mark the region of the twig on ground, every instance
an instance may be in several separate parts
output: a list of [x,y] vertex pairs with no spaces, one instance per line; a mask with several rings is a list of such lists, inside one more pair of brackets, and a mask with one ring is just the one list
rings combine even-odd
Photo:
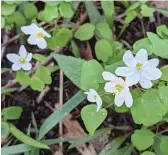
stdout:
[[37,103],[40,103],[43,99],[45,95],[49,92],[51,88],[48,86],[47,85],[39,95],[36,100]]

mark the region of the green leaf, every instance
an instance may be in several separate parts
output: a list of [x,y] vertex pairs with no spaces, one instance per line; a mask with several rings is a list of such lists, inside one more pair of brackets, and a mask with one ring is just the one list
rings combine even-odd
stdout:
[[38,20],[39,19],[46,22],[50,22],[54,19],[58,17],[58,10],[57,6],[51,6],[47,4],[45,4],[45,7],[43,11],[39,12],[38,16]]
[[153,149],[156,154],[157,155],[162,155],[160,149],[161,136],[157,134],[154,138],[154,140],[155,140],[153,145]]
[[24,17],[20,12],[17,11],[15,12],[11,15],[10,14],[11,19],[12,17],[14,22],[17,26],[22,26],[26,24],[26,21]]
[[2,115],[5,119],[10,120],[12,120],[19,119],[23,110],[23,108],[22,107],[14,106],[9,106],[11,107],[4,108],[2,111]]
[[141,39],[137,41],[133,44],[133,49],[134,49],[133,53],[136,54],[139,50],[143,48],[147,50],[149,56],[150,55],[153,53],[153,46],[149,39],[147,38],[143,38],[145,39]]
[[143,17],[152,17],[154,12],[155,12],[155,9],[151,7],[147,6],[149,5],[143,4],[141,6],[141,13]]
[[163,155],[167,155],[168,153],[168,148],[167,150],[168,142],[168,136],[162,136],[161,139],[160,146],[160,150],[162,154]]
[[107,23],[98,23],[96,26],[95,34],[102,39],[105,39],[109,41],[110,42],[112,42],[113,38],[113,36],[112,31]]
[[92,1],[85,1],[85,3],[84,1],[85,5],[89,18],[91,23],[95,25],[100,22],[104,20],[103,19],[99,12],[95,6]]
[[141,155],[156,155],[154,152],[146,151],[140,154]]
[[82,41],[88,40],[92,38],[94,34],[95,26],[89,23],[88,23],[81,25],[77,30],[74,35],[75,37],[76,38]]
[[164,38],[167,39],[168,39],[168,27],[166,25],[162,25],[158,27],[157,28],[157,33],[160,37],[164,39]]
[[5,26],[5,18],[3,17],[1,17],[1,28],[4,28]]
[[44,84],[42,80],[37,77],[33,76],[30,81],[30,85],[33,90],[42,91],[44,88]]
[[81,59],[75,58],[70,56],[66,56],[57,54],[53,54],[54,59],[56,60],[60,68],[61,69],[63,70],[65,74],[73,83],[79,87],[80,87],[81,72],[82,66],[85,61]]
[[74,12],[72,9],[72,8],[71,4],[67,2],[64,2],[60,4],[59,9],[61,16],[63,16],[65,18],[71,18],[73,16]]
[[1,151],[2,155],[7,155],[16,154],[24,152],[31,151],[32,149],[32,147],[28,145],[24,144],[19,144],[15,145],[7,147],[2,148]]
[[159,8],[155,8],[155,10],[159,12],[165,16],[168,17],[168,9],[167,8],[163,9]]
[[[168,49],[167,51],[168,47],[168,40],[160,39],[159,36],[151,32],[147,32],[147,35],[153,46],[153,52],[154,54],[163,58],[168,58]],[[163,50],[160,50],[161,49]]]
[[102,40],[97,41],[95,45],[95,51],[97,59],[103,61],[103,62],[107,62],[110,56],[111,57],[113,54],[112,47],[110,43],[106,40],[102,39]]
[[123,23],[128,24],[135,19],[137,14],[136,11],[128,11],[130,12],[126,12],[126,15],[125,22]]
[[33,54],[33,58],[38,61],[43,62],[45,62],[49,59],[47,57],[42,55],[43,54]]
[[36,7],[33,3],[26,3],[24,6],[24,14],[26,18],[31,19],[35,18],[38,12],[38,11]]
[[33,139],[22,132],[15,127],[14,125],[10,124],[9,125],[11,134],[17,138],[19,140],[25,143],[26,144],[27,144],[34,147],[41,148],[49,149],[49,147],[47,145]]
[[129,108],[127,107],[126,106],[125,104],[120,107],[115,106],[115,111],[119,113],[123,113],[128,112]]
[[160,79],[164,81],[168,81],[168,65],[166,65],[160,68],[161,72],[162,70],[162,75]]
[[95,131],[101,124],[105,119],[107,117],[107,113],[106,109],[103,109],[105,108],[99,110],[98,112],[96,111],[97,107],[97,105],[93,104],[89,105],[88,105],[82,108],[81,113],[81,117],[84,123],[86,128],[91,135],[93,135]]
[[135,97],[134,99],[134,103],[132,107],[131,108],[132,117],[133,117],[135,123],[138,124],[142,124],[146,126],[150,126],[155,124],[160,121],[165,114],[166,110],[165,112],[164,106],[160,101],[160,100],[157,93],[152,89],[151,90],[147,90],[141,97],[139,96]]
[[16,80],[20,82],[19,83],[23,86],[28,86],[30,83],[30,78],[28,74],[23,71],[17,71],[16,74]]
[[103,83],[104,81],[102,76],[102,72],[104,71],[103,67],[95,60],[89,60],[91,61],[87,61],[83,63],[81,71],[81,77],[80,86],[83,90],[87,91],[92,88],[93,89],[97,89],[99,87],[99,83]]
[[57,110],[48,117],[44,122],[40,128],[39,133],[39,139],[42,139],[46,133],[50,130],[56,125],[70,112],[78,105],[86,98],[86,95],[81,91],[80,91],[77,93],[69,100],[62,106],[62,108]]
[[74,55],[76,58],[80,58],[80,53],[76,43],[74,43],[76,42],[72,40],[71,43],[72,51]]
[[167,94],[168,90],[168,86],[161,86],[160,88],[159,86],[158,93],[159,91],[159,96],[164,102],[168,104],[168,95]]
[[53,65],[55,66],[47,66],[47,68],[50,72],[51,73],[55,72],[59,70],[59,66],[57,65]]
[[6,3],[2,3],[2,8],[1,12],[2,10],[2,15],[7,16],[12,14],[12,12],[13,14],[16,8],[16,5],[14,4],[10,5]]
[[110,65],[105,66],[105,70],[111,72],[111,73],[115,73],[115,70],[119,67],[123,67],[124,63],[121,59],[120,61]]
[[19,90],[19,88],[7,88],[5,89],[1,89],[1,94],[5,94],[13,92]]
[[127,12],[136,10],[140,5],[140,2],[136,2],[134,3],[126,10]]
[[146,130],[142,129],[140,130],[135,130],[134,132],[131,136],[131,141],[134,146],[140,151],[144,150],[150,147],[154,142],[154,133],[149,130]]
[[9,132],[9,127],[7,122],[1,122],[1,138],[4,138],[8,136]]
[[41,66],[37,69],[37,70],[34,76],[37,78],[38,78],[45,84],[51,84],[52,81],[51,74],[47,67]]

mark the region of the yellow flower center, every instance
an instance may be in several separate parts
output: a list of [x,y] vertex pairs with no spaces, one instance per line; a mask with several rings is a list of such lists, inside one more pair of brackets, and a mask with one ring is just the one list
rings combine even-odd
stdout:
[[19,61],[20,63],[24,64],[25,62],[25,58],[20,58]]
[[44,38],[44,36],[42,32],[39,32],[37,35],[38,38]]
[[136,67],[139,71],[142,67],[144,65],[141,63],[137,63],[136,66]]
[[95,101],[97,98],[97,96],[95,94],[94,97]]
[[123,88],[124,87],[118,84],[115,86],[116,91],[119,93],[122,91]]

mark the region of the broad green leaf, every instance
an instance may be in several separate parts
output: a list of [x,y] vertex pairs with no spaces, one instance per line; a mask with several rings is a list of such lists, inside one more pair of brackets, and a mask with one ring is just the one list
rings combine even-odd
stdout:
[[136,2],[134,3],[126,10],[127,12],[136,10],[140,5],[140,2]]
[[99,87],[99,83],[103,83],[104,81],[102,76],[102,72],[104,71],[103,67],[95,60],[89,60],[91,61],[87,61],[83,63],[81,71],[81,78],[80,85],[81,89],[85,90],[86,91],[87,91],[92,88],[93,89],[97,89]]
[[70,56],[66,56],[57,54],[53,54],[54,59],[56,60],[60,68],[61,69],[63,70],[65,74],[73,83],[79,87],[80,87],[81,72],[82,66],[85,61],[81,59],[75,58]]
[[149,56],[150,55],[153,53],[153,46],[149,39],[147,38],[143,38],[145,39],[141,39],[137,41],[133,44],[133,49],[134,49],[133,53],[136,54],[141,48],[142,50],[142,48],[147,50]]
[[162,136],[161,139],[160,146],[160,150],[162,154],[163,155],[167,155],[168,153],[168,148],[167,150],[168,142],[168,136]]
[[63,2],[61,1],[45,1],[45,3],[46,3],[50,6],[56,6],[60,4],[61,3]]
[[33,59],[34,59],[41,62],[45,62],[49,59],[47,57],[41,54],[33,54]]
[[79,48],[78,48],[76,43],[74,43],[76,42],[72,40],[71,43],[72,51],[74,55],[76,58],[80,58],[80,55]]
[[28,86],[30,83],[30,78],[28,74],[23,71],[17,71],[16,74],[16,80],[20,82],[19,83],[23,86]]
[[50,72],[51,73],[55,72],[59,70],[59,66],[57,65],[53,65],[55,66],[47,66],[47,68]]
[[103,39],[98,41],[97,41],[95,45],[95,51],[97,59],[103,61],[103,62],[107,62],[110,56],[111,57],[113,55],[112,46],[111,45],[107,40]]
[[19,119],[23,110],[23,108],[22,107],[14,106],[9,106],[11,107],[4,108],[2,111],[2,115],[5,119],[10,120]]
[[32,149],[32,147],[28,145],[24,144],[18,144],[16,145],[10,146],[2,148],[1,151],[2,155],[8,155],[21,153],[29,151],[33,150]]
[[156,30],[158,35],[162,38],[164,39],[168,39],[168,27],[166,25],[162,25],[156,28],[158,29]]
[[[157,92],[156,92],[152,89],[147,91],[141,96],[142,97],[138,96],[134,98],[134,103],[132,107],[131,106],[131,111],[133,119],[136,124],[142,124],[146,126],[150,126],[155,124],[160,121],[165,114],[166,110],[165,112],[164,106],[160,101],[159,97],[158,96]],[[143,111],[143,115],[142,113]]]
[[164,66],[159,69],[162,71],[162,75],[160,79],[164,81],[168,81],[168,65]]
[[10,131],[13,136],[14,136],[19,140],[25,143],[26,144],[27,144],[34,147],[40,148],[49,149],[49,147],[47,145],[33,139],[25,134],[19,130],[13,125],[11,124],[9,124]]
[[89,23],[84,23],[86,24],[81,25],[77,30],[74,35],[75,37],[76,38],[82,41],[88,40],[92,38],[94,34],[95,26]]
[[37,69],[37,70],[34,76],[37,78],[38,78],[45,84],[51,84],[52,80],[51,78],[51,74],[47,67],[41,66]]
[[24,6],[24,14],[26,18],[31,19],[35,18],[38,12],[38,11],[36,7],[33,3],[26,3]]
[[24,16],[18,11],[14,12],[11,16],[10,14],[11,18],[13,18],[14,23],[18,26],[22,26],[26,24],[26,21]]
[[112,42],[113,38],[113,35],[112,31],[107,23],[98,23],[96,26],[95,34],[102,39],[105,39],[109,41],[110,42]]
[[30,81],[30,85],[33,90],[42,91],[44,88],[44,84],[42,80],[37,77],[33,76]]
[[129,108],[127,107],[126,106],[125,104],[120,107],[115,106],[115,111],[119,113],[124,113],[129,111]]
[[146,151],[140,154],[141,155],[156,155],[154,152]]
[[105,70],[111,72],[111,73],[115,73],[115,70],[119,67],[123,67],[124,63],[121,59],[120,61],[110,65],[105,66]]
[[91,23],[95,25],[103,20],[102,17],[96,7],[93,3],[92,1],[85,1],[85,3],[84,1],[85,5],[89,18]]
[[38,17],[40,20],[47,22],[51,22],[53,19],[58,17],[58,10],[57,6],[51,6],[47,4],[45,4],[45,7],[43,11],[39,12]]
[[5,89],[1,89],[1,94],[5,94],[13,92],[19,90],[21,88],[7,88]]
[[82,108],[81,113],[81,117],[84,123],[86,128],[90,134],[91,135],[93,135],[95,131],[101,124],[105,119],[107,117],[107,113],[106,109],[103,109],[105,108],[99,110],[98,112],[96,111],[97,107],[97,105],[95,104],[90,104],[92,105],[88,105]]
[[74,12],[70,3],[66,2],[64,2],[60,4],[59,9],[61,16],[63,16],[65,18],[71,18],[73,16]]
[[155,9],[151,7],[147,6],[149,5],[143,4],[141,6],[141,13],[143,17],[152,17],[154,12],[155,12]]
[[149,130],[142,129],[140,130],[135,130],[133,134],[131,136],[131,141],[134,146],[140,151],[144,150],[150,147],[154,142],[154,133]]
[[6,16],[10,15],[15,11],[16,7],[16,5],[14,4],[10,5],[6,3],[2,3],[2,10],[1,11],[2,15]]
[[159,94],[159,96],[167,105],[168,103],[168,95],[167,94],[168,90],[168,86],[161,86],[161,88],[160,86],[158,90]]
[[137,15],[136,11],[128,11],[130,12],[126,12],[126,15],[125,22],[123,23],[128,24],[135,19],[136,15]]
[[10,68],[1,68],[1,74],[7,72],[12,71]]
[[1,17],[1,28],[4,28],[5,26],[5,18],[3,17]]
[[1,138],[4,138],[8,136],[9,132],[9,127],[7,122],[1,122]]
[[160,149],[161,136],[158,134],[154,137],[154,140],[153,149],[156,154],[157,155],[162,155]]
[[56,125],[70,112],[83,101],[86,97],[86,95],[81,91],[80,91],[77,93],[69,100],[63,105],[61,109],[58,109],[47,118],[44,122],[40,128],[39,133],[39,139],[42,139],[47,132],[49,131]]
[[[159,36],[151,32],[147,32],[147,35],[153,46],[153,52],[154,54],[163,58],[168,58],[168,49],[167,51],[168,47],[168,40],[160,39]],[[163,50],[160,50],[161,49]]]

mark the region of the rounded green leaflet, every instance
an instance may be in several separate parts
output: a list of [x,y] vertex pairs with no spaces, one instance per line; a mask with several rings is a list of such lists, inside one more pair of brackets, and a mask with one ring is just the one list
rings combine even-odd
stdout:
[[156,155],[154,152],[146,151],[140,154],[141,155]]
[[77,29],[77,30],[74,35],[75,37],[76,38],[82,41],[84,41],[88,40],[92,38],[94,34],[95,26],[93,24],[87,23],[82,25]]
[[164,81],[168,81],[168,65],[166,65],[160,68],[160,69],[162,73],[162,75],[160,79]]
[[101,124],[105,119],[107,115],[107,110],[103,108],[104,109],[100,109],[97,113],[96,108],[97,110],[97,105],[95,104],[90,104],[92,105],[88,105],[82,108],[81,112],[81,116],[86,128],[91,135],[93,135],[95,131]]
[[119,113],[124,113],[129,111],[129,108],[127,107],[126,106],[125,104],[120,107],[115,106],[115,111]]
[[60,4],[59,9],[61,15],[66,18],[71,18],[73,16],[74,12],[70,3],[66,2],[64,2]]
[[26,18],[31,19],[35,18],[38,13],[38,11],[36,7],[33,3],[26,3],[24,7],[24,14]]
[[8,136],[9,132],[9,127],[7,122],[1,122],[1,138],[4,138]]
[[28,86],[30,83],[30,78],[28,74],[23,71],[17,71],[16,74],[16,80],[18,80],[21,85],[24,86]]
[[167,95],[168,90],[168,86],[161,86],[162,87],[159,87],[158,91],[159,93],[159,97],[165,102],[163,103],[167,103],[168,105],[168,93]]
[[96,56],[98,59],[99,60],[104,61],[102,62],[107,62],[110,56],[111,57],[113,54],[113,52],[111,44],[106,40],[104,39],[97,41],[95,47]]
[[35,90],[42,91],[43,90],[45,85],[44,84],[42,80],[37,77],[33,76],[30,81],[30,85],[33,90]]
[[48,59],[49,58],[41,54],[33,54],[33,59],[34,59],[41,62],[46,62]]
[[147,17],[152,17],[154,12],[155,12],[155,9],[151,7],[147,6],[149,5],[144,4],[142,5],[141,6],[141,12],[142,16]]
[[3,17],[1,17],[1,28],[4,28],[5,24],[5,18]]
[[135,130],[133,134],[131,136],[131,141],[134,146],[140,151],[144,150],[150,147],[154,142],[154,133],[149,130],[142,129],[140,130]]
[[160,146],[160,150],[162,154],[163,155],[168,155],[168,136],[162,136],[161,139]]
[[160,37],[164,39],[164,38],[167,39],[168,39],[168,27],[166,25],[162,25],[158,27],[157,28],[157,33]]
[[10,15],[15,11],[16,7],[16,5],[14,4],[8,5],[10,4],[4,3],[2,4],[2,8],[1,12],[2,10],[2,15],[6,16]]

